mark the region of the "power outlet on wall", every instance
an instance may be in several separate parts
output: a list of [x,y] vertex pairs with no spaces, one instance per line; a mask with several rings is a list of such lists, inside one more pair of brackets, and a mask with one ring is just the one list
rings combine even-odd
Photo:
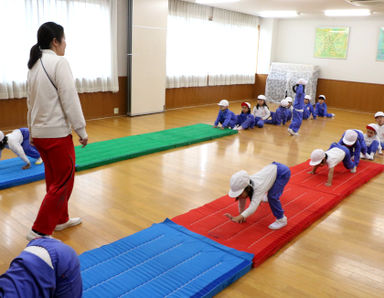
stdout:
[[120,108],[116,107],[114,109],[114,115],[120,114],[119,113],[119,109]]

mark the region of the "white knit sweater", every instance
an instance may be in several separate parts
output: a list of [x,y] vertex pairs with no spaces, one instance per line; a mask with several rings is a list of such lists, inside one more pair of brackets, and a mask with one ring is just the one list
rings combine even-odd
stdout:
[[[27,99],[28,111],[28,125],[31,137],[36,138],[56,138],[65,137],[71,133],[73,128],[81,139],[87,138],[87,134],[85,129],[86,123],[82,111],[73,76],[68,61],[63,57],[57,56],[55,52],[51,50],[43,50],[43,52],[41,60],[50,78],[54,82],[52,84],[44,70],[39,59],[28,73],[28,95]],[[57,86],[57,91],[53,85]]]

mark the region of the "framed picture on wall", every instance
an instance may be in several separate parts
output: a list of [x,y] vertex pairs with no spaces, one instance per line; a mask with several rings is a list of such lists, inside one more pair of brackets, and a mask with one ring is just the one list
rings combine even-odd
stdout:
[[321,27],[316,29],[315,46],[315,50],[314,57],[318,58],[346,59],[347,55],[349,39],[349,34],[350,30],[349,27]]
[[380,61],[384,61],[384,27],[381,27],[379,31],[379,36],[377,52],[377,60]]

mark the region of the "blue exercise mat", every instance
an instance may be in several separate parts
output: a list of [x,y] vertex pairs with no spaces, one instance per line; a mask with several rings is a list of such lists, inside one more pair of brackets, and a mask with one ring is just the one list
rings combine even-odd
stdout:
[[217,243],[205,237],[192,232],[168,219],[161,223],[155,224],[148,228],[132,235],[112,243],[84,253],[79,256],[83,281],[83,297],[211,297],[235,281],[251,269],[253,255],[230,248]]
[[24,170],[21,169],[25,164],[25,162],[19,158],[11,158],[13,159],[2,160],[0,163],[0,189],[4,189],[7,188],[40,180],[44,179],[45,176],[44,171],[44,164],[36,165],[34,164],[35,160],[31,158],[31,168]]

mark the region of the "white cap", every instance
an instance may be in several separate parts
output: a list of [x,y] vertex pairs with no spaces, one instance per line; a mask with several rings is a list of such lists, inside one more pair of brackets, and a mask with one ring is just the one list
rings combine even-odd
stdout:
[[287,107],[289,104],[288,100],[287,99],[283,99],[281,102],[281,106],[283,107]]
[[309,95],[305,95],[305,97],[303,98],[310,100],[311,100],[311,96]]
[[358,136],[357,132],[353,130],[349,129],[345,132],[343,139],[343,143],[349,146],[355,144],[356,141]]
[[315,166],[320,164],[325,157],[325,153],[324,150],[320,149],[315,149],[311,154],[311,159],[309,164],[312,166]]
[[249,185],[250,181],[250,177],[248,173],[244,170],[241,170],[233,175],[230,180],[230,190],[228,194],[229,197],[234,198],[239,197],[237,196],[241,195],[245,188]]
[[321,99],[326,100],[326,99],[325,95],[319,95],[319,97],[317,98]]
[[366,128],[369,129],[374,130],[376,133],[377,134],[379,130],[379,126],[375,123],[371,123],[367,125]]
[[265,95],[260,95],[256,98],[262,100],[266,100],[266,99]]
[[290,103],[294,102],[292,101],[294,100],[290,97],[286,97],[285,100],[286,100]]
[[384,112],[380,111],[379,111],[375,114],[375,118],[378,117],[382,116],[383,118],[384,116]]
[[229,105],[229,104],[228,100],[224,99],[222,100],[217,104],[220,106],[228,107]]
[[248,102],[243,102],[242,101],[241,106],[247,106],[250,110],[251,108],[251,104]]
[[300,78],[297,82],[297,84],[302,85],[307,85],[308,81],[302,78]]
[[3,141],[4,137],[4,134],[1,130],[0,132],[0,142]]

